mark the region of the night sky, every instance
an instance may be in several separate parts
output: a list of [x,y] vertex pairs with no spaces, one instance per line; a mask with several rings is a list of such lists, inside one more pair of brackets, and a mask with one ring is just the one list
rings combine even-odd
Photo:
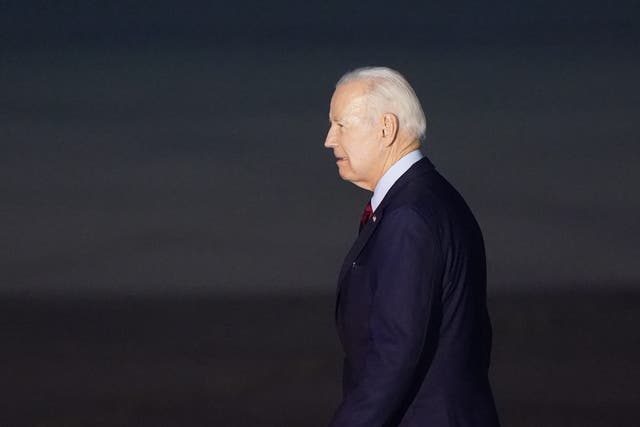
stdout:
[[123,1],[0,2],[0,220],[0,292],[7,294],[39,294],[219,292],[332,292],[340,263],[356,233],[359,213],[370,195],[339,179],[332,157],[323,146],[329,100],[336,80],[346,71],[362,65],[386,65],[400,70],[414,86],[428,117],[426,154],[464,195],[477,216],[486,237],[490,289],[564,289],[600,287],[639,287],[640,269],[638,173],[640,82],[640,2],[629,0],[606,6],[600,2],[457,2],[442,6],[404,2],[236,2],[138,2]]

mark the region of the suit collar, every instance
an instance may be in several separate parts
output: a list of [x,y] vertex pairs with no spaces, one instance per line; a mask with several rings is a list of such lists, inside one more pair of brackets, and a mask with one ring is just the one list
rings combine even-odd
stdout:
[[417,149],[405,155],[389,168],[383,176],[379,180],[375,187],[373,195],[371,199],[371,204],[374,210],[376,209],[394,183],[415,163],[424,157],[420,150]]
[[395,195],[409,182],[418,176],[426,173],[436,168],[426,156],[413,164],[404,174],[399,177],[389,190],[374,213],[382,213],[387,206],[391,203]]

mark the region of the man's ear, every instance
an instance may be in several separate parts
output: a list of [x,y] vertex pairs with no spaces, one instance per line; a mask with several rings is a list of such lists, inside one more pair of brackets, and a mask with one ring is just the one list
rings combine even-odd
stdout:
[[398,131],[398,119],[396,115],[391,113],[385,113],[382,117],[382,124],[381,135],[384,142],[386,146],[390,146],[396,139]]

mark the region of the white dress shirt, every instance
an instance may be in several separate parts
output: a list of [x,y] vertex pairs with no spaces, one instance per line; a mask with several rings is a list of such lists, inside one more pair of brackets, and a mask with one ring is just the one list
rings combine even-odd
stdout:
[[414,150],[401,158],[381,177],[376,186],[371,201],[371,205],[374,212],[382,201],[391,187],[412,165],[424,157],[420,150]]

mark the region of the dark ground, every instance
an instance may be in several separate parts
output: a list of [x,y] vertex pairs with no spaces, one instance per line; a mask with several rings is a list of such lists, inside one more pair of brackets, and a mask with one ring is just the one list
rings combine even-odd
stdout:
[[[236,297],[95,298],[90,300],[7,298],[1,300],[2,368],[0,426],[325,426],[339,398],[339,349],[332,322],[333,297],[329,295],[314,296]],[[532,292],[516,294],[499,293],[489,297],[494,327],[494,349],[491,376],[503,426],[537,426],[556,427],[637,426],[640,419],[640,339],[636,329],[640,319],[640,293],[624,291],[541,293]]]

